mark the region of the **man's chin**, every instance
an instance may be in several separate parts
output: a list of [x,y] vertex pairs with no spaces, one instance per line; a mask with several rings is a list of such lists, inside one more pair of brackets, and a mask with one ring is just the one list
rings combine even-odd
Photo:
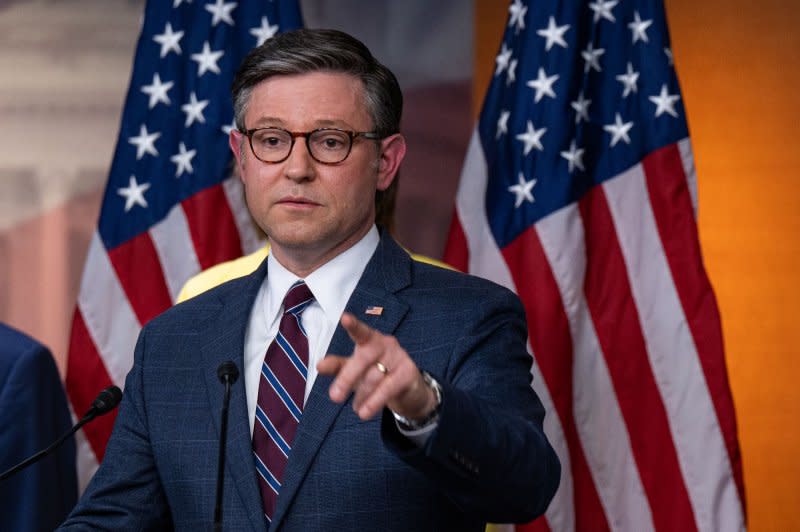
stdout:
[[274,224],[269,227],[273,230],[268,232],[272,246],[276,246],[287,251],[301,253],[317,249],[326,247],[326,241],[334,239],[324,231],[324,227],[309,227],[307,222],[300,223],[282,222],[284,223]]

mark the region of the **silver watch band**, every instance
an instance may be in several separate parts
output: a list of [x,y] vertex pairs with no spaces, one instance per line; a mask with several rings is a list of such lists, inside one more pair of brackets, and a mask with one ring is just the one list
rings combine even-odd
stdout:
[[440,385],[430,374],[425,371],[421,371],[422,378],[426,385],[433,390],[436,400],[436,406],[425,418],[417,420],[407,418],[392,411],[393,416],[402,429],[406,430],[418,430],[426,427],[434,423],[438,420],[442,399],[442,390]]

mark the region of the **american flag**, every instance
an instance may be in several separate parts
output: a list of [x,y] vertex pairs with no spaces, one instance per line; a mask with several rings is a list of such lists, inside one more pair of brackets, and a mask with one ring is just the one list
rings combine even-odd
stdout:
[[544,425],[564,467],[560,487],[544,518],[517,529],[566,531],[575,530],[739,530],[745,527],[744,489],[734,410],[726,373],[719,313],[703,264],[698,239],[696,177],[684,106],[675,72],[663,4],[651,0],[595,1],[513,0],[494,74],[463,168],[445,259],[457,267],[514,289],[525,303],[530,334],[529,347],[534,357],[533,385],[549,412]]
[[[233,112],[229,89],[234,73],[247,52],[276,33],[303,25],[297,0],[251,2],[151,0],[147,3],[115,152],[96,230],[90,246],[73,319],[68,357],[66,385],[73,413],[85,413],[98,391],[112,384],[121,386],[132,364],[135,342],[142,325],[171,305],[185,281],[202,269],[257,249],[260,240],[248,216],[238,178],[232,177],[228,133],[233,126]],[[112,413],[86,426],[78,439],[79,472],[83,488],[101,460],[116,416]]]

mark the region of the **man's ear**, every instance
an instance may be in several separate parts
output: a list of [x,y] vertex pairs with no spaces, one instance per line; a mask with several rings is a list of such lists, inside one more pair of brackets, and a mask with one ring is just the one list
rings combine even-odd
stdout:
[[406,143],[404,137],[398,133],[381,140],[381,153],[378,162],[377,185],[377,189],[382,191],[387,189],[391,184],[395,177],[406,152]]
[[235,129],[232,129],[229,135],[229,146],[235,159],[238,173],[241,179],[244,179],[244,173],[242,168],[244,161],[244,155],[243,151],[244,147],[245,137],[241,132]]

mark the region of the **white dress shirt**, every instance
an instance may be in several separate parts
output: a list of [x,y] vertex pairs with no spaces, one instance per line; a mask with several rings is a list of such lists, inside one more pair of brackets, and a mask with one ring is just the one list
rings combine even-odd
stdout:
[[[317,375],[316,365],[324,356],[348,301],[381,239],[375,226],[371,230],[356,244],[316,270],[304,279],[315,298],[302,314],[301,320],[309,341],[308,377],[305,390],[304,403],[307,399]],[[268,258],[268,275],[259,290],[254,302],[245,336],[244,355],[244,379],[251,435],[254,424],[261,370],[267,349],[277,334],[283,310],[282,302],[289,289],[299,278],[284,267],[270,254]]]

